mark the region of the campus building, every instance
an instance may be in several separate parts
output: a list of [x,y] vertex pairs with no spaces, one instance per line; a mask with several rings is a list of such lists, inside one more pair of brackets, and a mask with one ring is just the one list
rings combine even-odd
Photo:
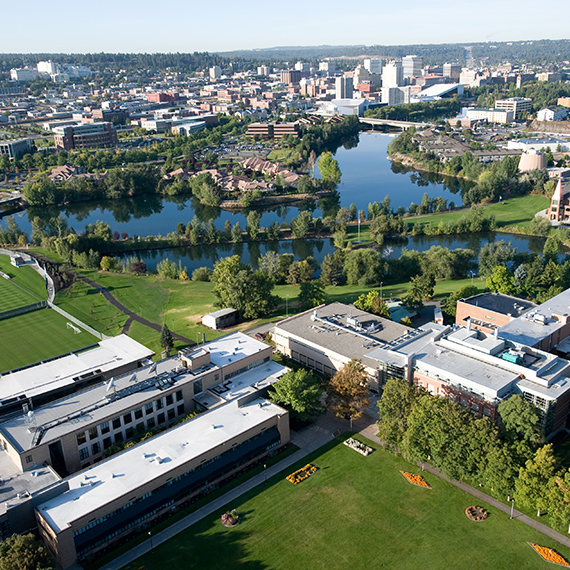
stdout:
[[495,109],[500,109],[510,111],[512,111],[515,119],[520,119],[523,113],[532,113],[532,98],[512,97],[507,99],[501,100],[497,100],[495,103]]
[[548,210],[548,220],[559,223],[570,223],[570,185],[566,184],[563,186],[561,177],[551,199],[551,204]]
[[19,139],[17,140],[0,140],[0,156],[7,155],[10,160],[13,160],[19,158],[25,154],[32,152],[32,144],[31,139]]
[[253,393],[231,401],[68,478],[59,494],[36,507],[36,515],[40,534],[59,566],[65,569],[106,547],[113,542],[187,503],[205,488],[222,481],[251,462],[258,460],[289,441],[289,420],[287,411]]
[[491,333],[497,328],[507,324],[516,318],[536,307],[535,303],[522,299],[499,293],[487,292],[464,299],[460,299],[457,303],[456,310],[456,324],[459,326],[467,326],[470,324],[471,328]]
[[115,444],[121,444],[147,432],[172,426],[192,411],[213,408],[252,391],[257,391],[276,381],[286,368],[271,361],[272,347],[240,333],[235,333],[196,348],[185,349],[175,356],[122,375],[115,375],[109,382],[100,383],[80,392],[24,414],[20,414],[0,425],[0,444],[21,471],[33,470],[42,465],[51,465],[62,477],[103,460],[106,450]]
[[63,149],[68,150],[75,149],[92,148],[117,144],[117,135],[116,130],[110,122],[101,122],[99,123],[82,123],[73,125],[57,127],[53,128],[56,149]]

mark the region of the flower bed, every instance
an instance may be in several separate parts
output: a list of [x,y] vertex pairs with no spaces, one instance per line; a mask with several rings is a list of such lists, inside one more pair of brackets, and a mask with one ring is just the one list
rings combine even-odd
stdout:
[[528,544],[545,560],[552,563],[566,567],[569,567],[570,565],[563,557],[551,548],[545,547],[535,544],[529,542]]
[[403,471],[399,472],[412,484],[422,487],[431,489],[431,488],[427,483],[422,476]]
[[317,468],[311,464],[307,464],[302,468],[287,476],[286,479],[296,485],[307,478],[315,472],[316,472]]
[[221,515],[221,522],[223,526],[230,527],[237,526],[235,525],[239,524],[240,519],[235,509],[232,510]]
[[362,455],[366,456],[372,453],[373,449],[367,446],[361,442],[353,438],[349,438],[343,442],[346,446],[356,451]]
[[471,520],[475,522],[479,522],[485,520],[488,516],[488,512],[484,508],[477,506],[469,506],[465,511],[466,516]]

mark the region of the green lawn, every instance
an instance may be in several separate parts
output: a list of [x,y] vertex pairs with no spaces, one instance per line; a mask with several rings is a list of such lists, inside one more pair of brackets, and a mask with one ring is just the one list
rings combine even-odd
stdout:
[[[534,195],[528,195],[526,196],[516,197],[505,200],[505,204],[499,203],[495,203],[483,206],[486,215],[494,215],[496,219],[498,228],[513,227],[520,229],[530,222],[538,211],[548,208],[550,200],[544,196]],[[466,214],[466,210],[422,217],[414,217],[406,218],[406,222],[419,222],[436,226],[442,221],[446,223],[450,221],[455,221]]]
[[282,162],[286,161],[290,156],[292,152],[292,149],[281,148],[283,149],[274,148],[270,153],[267,158],[267,160]]
[[78,279],[72,286],[57,293],[55,303],[64,310],[71,314],[96,330],[110,336],[114,336],[121,333],[123,326],[127,320],[127,316],[116,308],[94,289]]
[[38,299],[32,296],[25,291],[21,289],[9,280],[0,276],[0,312],[8,311],[20,307],[32,304],[37,303]]
[[[45,279],[30,267],[26,266],[18,268],[11,265],[9,256],[4,255],[0,255],[0,270],[10,276],[13,281],[24,287],[27,291],[36,296],[41,300],[47,300],[47,293],[45,285]],[[37,298],[36,300],[30,302],[37,302]]]
[[46,308],[0,321],[0,373],[12,369],[30,364],[96,343],[99,340],[82,330],[80,334],[75,334],[73,330],[66,327],[67,319],[51,309]]
[[477,523],[469,521],[464,513],[466,507],[480,503],[472,497],[429,473],[423,475],[433,489],[419,488],[408,483],[398,470],[420,472],[418,468],[383,450],[377,450],[366,458],[342,445],[339,439],[308,458],[319,469],[313,476],[295,486],[285,480],[285,476],[307,462],[301,462],[227,506],[236,509],[243,519],[240,525],[229,530],[219,523],[221,511],[191,527],[128,566],[128,570],[135,570],[144,565],[149,570],[168,568],[209,569],[244,568],[248,570],[307,568],[314,570],[388,568],[398,570],[440,570],[445,568],[540,569],[550,567],[526,543],[530,541],[555,549],[568,559],[570,550],[503,513],[484,504],[490,514],[487,520]]

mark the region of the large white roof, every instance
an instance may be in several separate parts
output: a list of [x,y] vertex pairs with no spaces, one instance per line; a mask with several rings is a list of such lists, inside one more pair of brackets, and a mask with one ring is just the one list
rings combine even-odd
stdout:
[[273,417],[287,413],[284,409],[261,398],[239,407],[238,400],[229,402],[106,460],[68,478],[69,490],[37,507],[40,513],[56,532],[62,531],[76,520],[125,495],[137,496],[137,489],[159,477],[183,465]]

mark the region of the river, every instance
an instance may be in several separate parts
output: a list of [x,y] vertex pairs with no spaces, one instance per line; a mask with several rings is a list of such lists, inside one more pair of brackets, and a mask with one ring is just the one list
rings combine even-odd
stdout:
[[[266,227],[275,221],[288,222],[299,213],[300,209],[310,209],[316,217],[333,208],[349,207],[353,202],[358,209],[366,210],[371,201],[381,202],[388,194],[393,208],[408,207],[411,202],[420,203],[425,192],[432,198],[441,196],[457,205],[462,205],[461,193],[470,183],[427,173],[408,171],[387,160],[387,147],[394,135],[364,132],[359,135],[357,144],[350,144],[337,150],[335,155],[342,173],[342,179],[338,189],[339,199],[336,204],[324,203],[276,208],[262,212],[261,225]],[[165,235],[174,231],[178,222],[186,224],[196,215],[203,222],[213,221],[220,231],[227,219],[234,225],[238,220],[243,229],[247,223],[245,214],[229,212],[216,208],[202,206],[190,196],[167,197],[148,195],[131,199],[78,203],[59,208],[30,209],[15,216],[19,228],[31,232],[30,218],[37,216],[44,220],[61,214],[76,232],[81,233],[88,224],[101,220],[109,224],[113,232],[125,233],[130,236]],[[311,255],[320,263],[326,254],[335,251],[331,239],[308,239],[303,240],[234,244],[220,244],[213,246],[192,246],[137,252],[151,269],[162,259],[169,258],[180,262],[190,272],[201,266],[212,267],[216,260],[229,255],[239,254],[244,262],[256,267],[259,256],[270,250],[280,253],[292,253],[297,260]],[[404,247],[423,251],[434,245],[443,245],[450,248],[469,247],[477,252],[484,243],[498,239],[508,239],[520,250],[541,252],[544,239],[521,236],[498,236],[493,233],[458,236],[420,236],[392,242],[384,250],[386,257],[397,257]],[[316,168],[315,176],[320,176]]]

